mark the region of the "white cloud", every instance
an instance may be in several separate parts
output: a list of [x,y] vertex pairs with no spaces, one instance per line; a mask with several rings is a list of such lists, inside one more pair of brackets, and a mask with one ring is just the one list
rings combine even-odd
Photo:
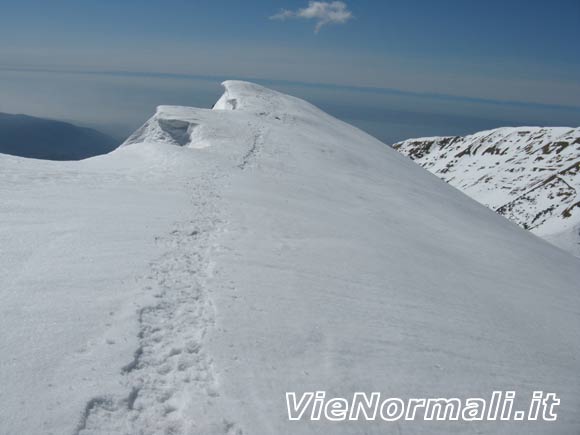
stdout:
[[315,31],[317,34],[324,25],[333,23],[336,24],[344,24],[353,17],[352,13],[348,10],[347,6],[344,2],[340,1],[322,2],[324,1],[310,1],[308,7],[300,9],[296,11],[287,10],[283,10],[276,14],[270,17],[270,19],[280,20],[293,19],[312,19],[316,20]]

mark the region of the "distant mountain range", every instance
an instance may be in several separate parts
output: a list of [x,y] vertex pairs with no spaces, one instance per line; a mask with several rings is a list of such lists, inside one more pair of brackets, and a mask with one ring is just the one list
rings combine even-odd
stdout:
[[17,115],[0,113],[0,153],[30,158],[54,160],[78,160],[110,152],[118,146],[119,141],[94,129],[76,126],[70,123],[33,117],[25,115]]
[[549,128],[531,127],[502,128],[481,132],[468,136],[422,138],[405,140],[394,145],[396,149],[453,186],[525,228],[580,257],[580,128],[553,127]]

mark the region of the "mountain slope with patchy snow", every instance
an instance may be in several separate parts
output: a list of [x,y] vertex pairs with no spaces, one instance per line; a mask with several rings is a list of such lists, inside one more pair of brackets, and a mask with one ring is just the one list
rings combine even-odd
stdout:
[[[577,376],[580,353],[580,275],[577,260],[517,227],[433,177],[406,158],[365,133],[331,117],[306,102],[250,83],[231,81],[213,110],[163,106],[119,149],[108,155],[76,163],[56,164],[0,156],[0,203],[3,207],[0,259],[7,266],[0,276],[0,321],[3,358],[0,418],[5,433],[114,434],[207,434],[498,433],[575,433],[580,427],[580,382]],[[322,390],[333,396],[350,396],[357,391],[380,391],[388,397],[485,397],[495,390],[516,390],[525,404],[532,390],[556,392],[561,399],[558,422],[362,422],[288,421],[284,392]]]
[[439,137],[411,139],[394,144],[395,148],[453,186],[521,226],[580,257],[580,128],[559,128],[519,127],[515,128],[503,128],[481,132],[465,137]]

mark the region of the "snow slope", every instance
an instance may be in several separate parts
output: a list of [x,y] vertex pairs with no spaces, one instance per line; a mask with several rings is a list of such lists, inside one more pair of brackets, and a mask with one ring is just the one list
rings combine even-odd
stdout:
[[458,188],[473,198],[527,229],[575,255],[580,257],[580,128],[553,127],[549,128],[531,127],[503,128],[481,132],[465,137],[439,137],[411,139],[395,144],[395,148],[450,184]]
[[[245,82],[229,81],[213,110],[164,106],[115,152],[94,159],[59,164],[0,156],[1,249],[0,310],[2,359],[0,401],[0,434],[270,434],[437,433],[570,434],[580,430],[580,381],[577,376],[580,357],[580,272],[576,259],[533,236],[440,181],[403,156],[363,132],[329,116],[303,101]],[[285,392],[321,390],[347,397],[356,391],[380,391],[388,397],[488,396],[495,389],[516,390],[522,397],[537,389],[555,392],[562,398],[557,423],[366,422],[287,421]]]
[[175,173],[165,173],[174,150],[145,148],[80,162],[53,162],[0,155],[0,371],[0,434],[72,434],[88,399],[101,389],[124,394],[124,385],[119,385],[119,368],[130,360],[135,349],[137,329],[134,318],[143,286],[137,278],[148,275],[148,262],[165,251],[165,247],[156,242],[155,235],[170,232],[175,221],[185,217],[190,196],[182,187],[185,177]]

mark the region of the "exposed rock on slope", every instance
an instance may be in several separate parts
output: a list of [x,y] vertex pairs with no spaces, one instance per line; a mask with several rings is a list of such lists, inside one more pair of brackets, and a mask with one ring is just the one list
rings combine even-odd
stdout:
[[580,128],[562,128],[519,127],[515,128],[502,128],[481,132],[465,137],[438,137],[411,139],[397,143],[393,147],[442,179],[521,226],[580,257]]

